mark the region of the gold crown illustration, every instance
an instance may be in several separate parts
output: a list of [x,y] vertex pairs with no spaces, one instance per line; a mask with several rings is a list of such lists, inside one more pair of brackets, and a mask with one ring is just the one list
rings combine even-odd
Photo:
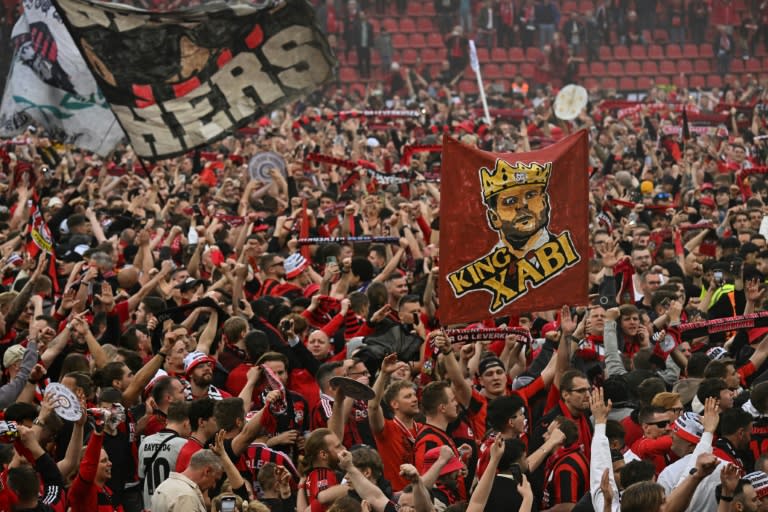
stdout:
[[512,164],[501,159],[497,159],[493,173],[486,167],[480,169],[480,176],[484,200],[506,189],[516,186],[535,184],[546,185],[550,175],[552,167],[551,162],[545,164],[516,162]]

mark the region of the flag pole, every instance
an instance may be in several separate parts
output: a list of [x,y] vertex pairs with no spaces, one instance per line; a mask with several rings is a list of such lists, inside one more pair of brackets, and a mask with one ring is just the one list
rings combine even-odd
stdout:
[[487,124],[492,125],[483,84],[477,52],[474,40],[469,40],[470,58],[470,66],[476,76],[481,100],[484,112],[484,116]]

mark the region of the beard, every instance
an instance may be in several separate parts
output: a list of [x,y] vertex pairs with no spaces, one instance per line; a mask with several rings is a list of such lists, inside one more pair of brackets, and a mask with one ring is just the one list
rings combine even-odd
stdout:
[[[506,241],[515,248],[522,248],[536,232],[547,226],[549,219],[549,208],[548,206],[543,210],[537,213],[535,213],[527,209],[518,211],[517,217],[510,221],[506,220],[502,221],[501,231]],[[520,228],[519,220],[527,218],[528,217],[532,218],[532,223],[530,227]]]
[[192,379],[195,385],[202,388],[209,386],[212,382],[213,375],[209,373],[205,373],[207,374],[193,376]]

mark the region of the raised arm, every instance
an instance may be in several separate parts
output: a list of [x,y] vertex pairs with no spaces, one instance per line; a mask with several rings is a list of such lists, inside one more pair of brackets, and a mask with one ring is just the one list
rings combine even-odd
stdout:
[[440,351],[439,357],[444,363],[446,375],[450,381],[458,403],[464,407],[468,407],[470,403],[472,395],[472,390],[470,385],[464,377],[463,373],[454,355],[452,345],[442,330],[431,331],[429,336],[433,338],[435,345]]
[[381,405],[381,401],[387,386],[389,384],[391,375],[397,369],[399,365],[397,358],[397,354],[390,354],[383,359],[380,371],[373,386],[375,397],[368,401],[368,418],[372,433],[377,434],[383,430],[385,425],[385,420]]
[[363,475],[361,471],[353,464],[350,451],[344,450],[339,457],[339,467],[346,472],[346,477],[351,483],[353,487],[360,497],[371,505],[376,512],[384,512],[389,502],[389,500],[380,488]]

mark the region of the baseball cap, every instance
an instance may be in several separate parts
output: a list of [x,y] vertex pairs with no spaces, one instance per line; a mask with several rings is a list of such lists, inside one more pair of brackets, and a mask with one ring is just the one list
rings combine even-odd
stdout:
[[712,198],[708,197],[703,197],[699,199],[699,201],[700,205],[705,206],[707,206],[713,209],[716,207],[715,201]]
[[744,478],[750,482],[755,490],[759,499],[761,499],[768,496],[768,475],[762,471],[756,471],[745,475]]
[[708,182],[701,184],[700,190],[703,191],[701,192],[708,190],[713,190],[714,188],[713,184]]
[[206,354],[198,351],[195,351],[188,354],[184,359],[184,365],[185,373],[188,374],[193,371],[195,367],[201,364],[208,363],[214,364],[215,360]]
[[500,358],[496,357],[487,357],[480,361],[478,367],[478,371],[479,375],[483,375],[486,371],[492,368],[499,367],[503,370],[505,369],[504,365]]
[[156,384],[161,380],[169,377],[168,373],[164,369],[159,369],[149,383],[145,386],[144,391],[144,395],[145,397],[149,395]]
[[698,414],[691,412],[685,412],[676,419],[671,430],[679,436],[682,439],[693,444],[697,444],[700,440],[704,430],[702,423]]
[[654,189],[654,185],[652,181],[648,180],[645,180],[641,182],[640,186],[640,190],[643,195],[650,195],[652,194]]
[[[465,468],[460,459],[455,454],[440,471],[440,477]],[[428,470],[439,458],[441,447],[436,447],[427,451],[424,456],[424,461],[425,469]]]
[[728,354],[726,350],[722,347],[717,346],[711,348],[707,350],[706,354],[710,359],[715,360],[719,360],[725,358]]
[[286,273],[285,275],[286,279],[292,279],[298,276],[305,270],[308,265],[307,259],[299,253],[294,253],[284,260],[284,266]]
[[12,365],[22,360],[26,350],[26,348],[20,345],[14,345],[7,349],[3,356],[3,367],[6,369]]

